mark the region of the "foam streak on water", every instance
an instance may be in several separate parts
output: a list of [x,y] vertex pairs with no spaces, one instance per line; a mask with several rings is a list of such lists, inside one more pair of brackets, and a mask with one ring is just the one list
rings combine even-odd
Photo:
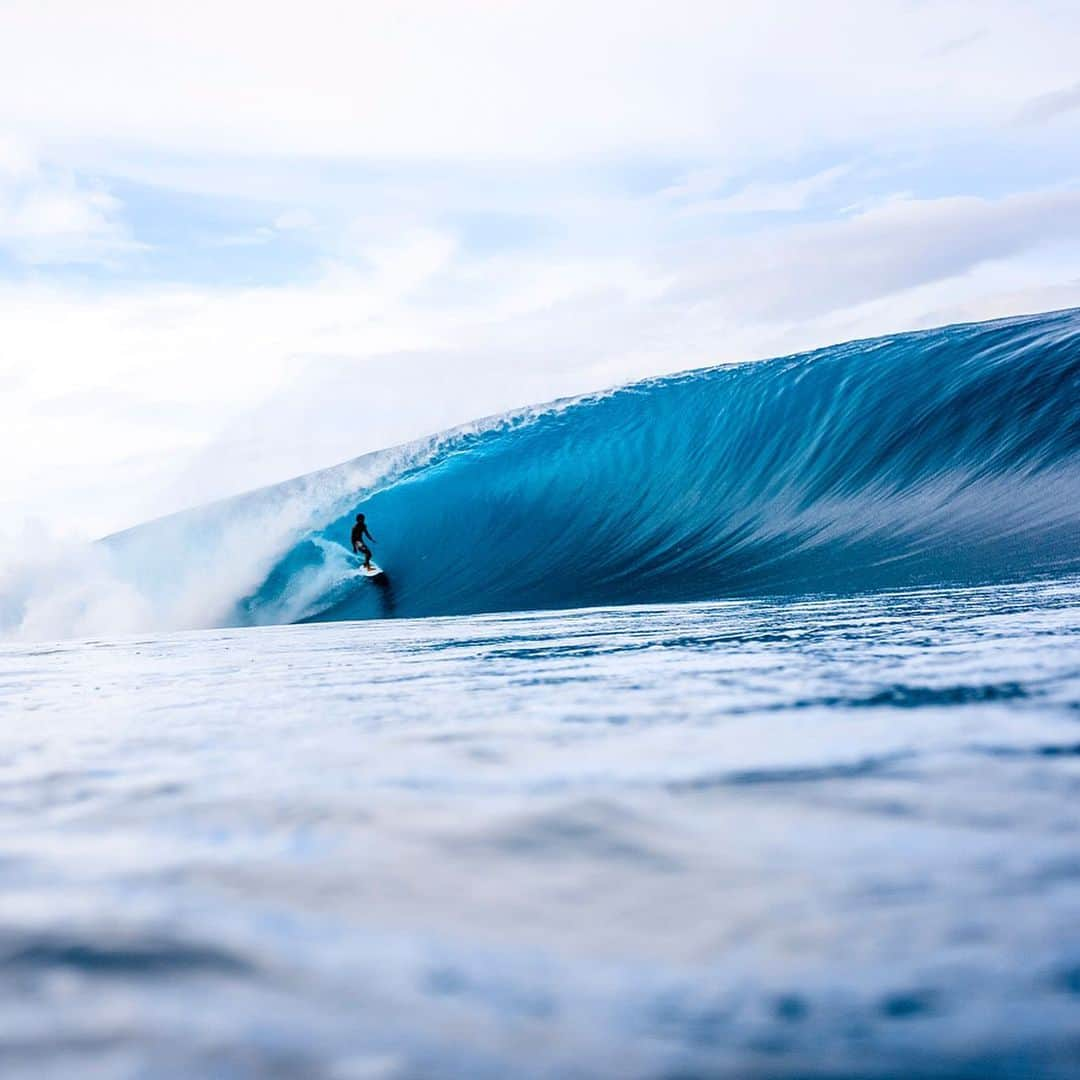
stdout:
[[824,598],[239,629],[0,648],[0,1070],[5,1076],[654,1077],[1076,1076],[1080,1059],[1080,579],[1031,584]]

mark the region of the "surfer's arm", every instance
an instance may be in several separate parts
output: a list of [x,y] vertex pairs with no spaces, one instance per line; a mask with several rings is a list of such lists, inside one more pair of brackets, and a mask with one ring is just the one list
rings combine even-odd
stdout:
[[370,532],[365,529],[365,534],[368,539],[369,539],[374,543],[376,542],[374,537],[372,536]]

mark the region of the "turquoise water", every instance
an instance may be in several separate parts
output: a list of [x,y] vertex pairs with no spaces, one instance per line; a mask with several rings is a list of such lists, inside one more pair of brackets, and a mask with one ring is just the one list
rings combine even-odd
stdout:
[[[1075,1078],[1080,1068],[1080,311],[1067,311],[856,342],[766,362],[669,377],[491,419],[157,522],[0,572],[0,1072],[3,1076],[405,1078],[598,1077],[853,1080],[866,1077]],[[386,580],[363,579],[346,547],[353,514],[366,511]]]
[[[77,553],[67,548],[50,564],[0,579],[0,634],[48,638],[125,631],[408,617],[842,592],[918,586],[1013,582],[1080,571],[1080,311],[1063,311],[837,345],[799,356],[662,378],[494,418],[136,528]],[[366,512],[388,585],[375,589],[348,550],[350,526],[357,510]]]
[[190,631],[0,646],[0,1069],[6,1077],[220,1077],[1076,1077],[1080,1061],[1080,578],[1036,582],[596,609]]

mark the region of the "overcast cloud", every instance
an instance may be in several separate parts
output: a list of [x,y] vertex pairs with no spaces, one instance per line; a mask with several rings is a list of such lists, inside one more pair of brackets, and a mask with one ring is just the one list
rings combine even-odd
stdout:
[[270,4],[220,0],[170,9],[148,4],[8,1],[0,4],[0,485],[10,546],[35,516],[68,535],[94,536],[150,516],[302,472],[487,413],[661,372],[767,356],[857,336],[1080,303],[1080,111],[1075,82],[1080,8],[1047,0],[805,2],[431,2]]

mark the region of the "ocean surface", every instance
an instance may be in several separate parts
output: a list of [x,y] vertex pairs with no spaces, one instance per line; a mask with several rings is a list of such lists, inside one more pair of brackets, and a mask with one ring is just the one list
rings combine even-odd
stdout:
[[[679,602],[950,584],[987,584],[1080,572],[1080,309],[895,335],[762,362],[688,372],[497,416],[227,500],[150,522],[82,548],[28,553],[23,565],[0,569],[0,636],[42,640],[107,633]],[[348,541],[356,512],[366,513],[387,578],[379,589],[361,575]]]
[[1080,1064],[1080,577],[1025,582],[621,607],[217,629],[0,645],[0,1074],[6,1077],[657,1078],[1077,1077]]
[[[1080,1078],[1080,311],[1065,311],[861,341],[754,364],[689,372],[495,417],[58,552],[32,550],[0,575],[0,1077],[173,1078],[804,1080]],[[351,523],[366,512],[384,578],[365,579],[348,547]]]

